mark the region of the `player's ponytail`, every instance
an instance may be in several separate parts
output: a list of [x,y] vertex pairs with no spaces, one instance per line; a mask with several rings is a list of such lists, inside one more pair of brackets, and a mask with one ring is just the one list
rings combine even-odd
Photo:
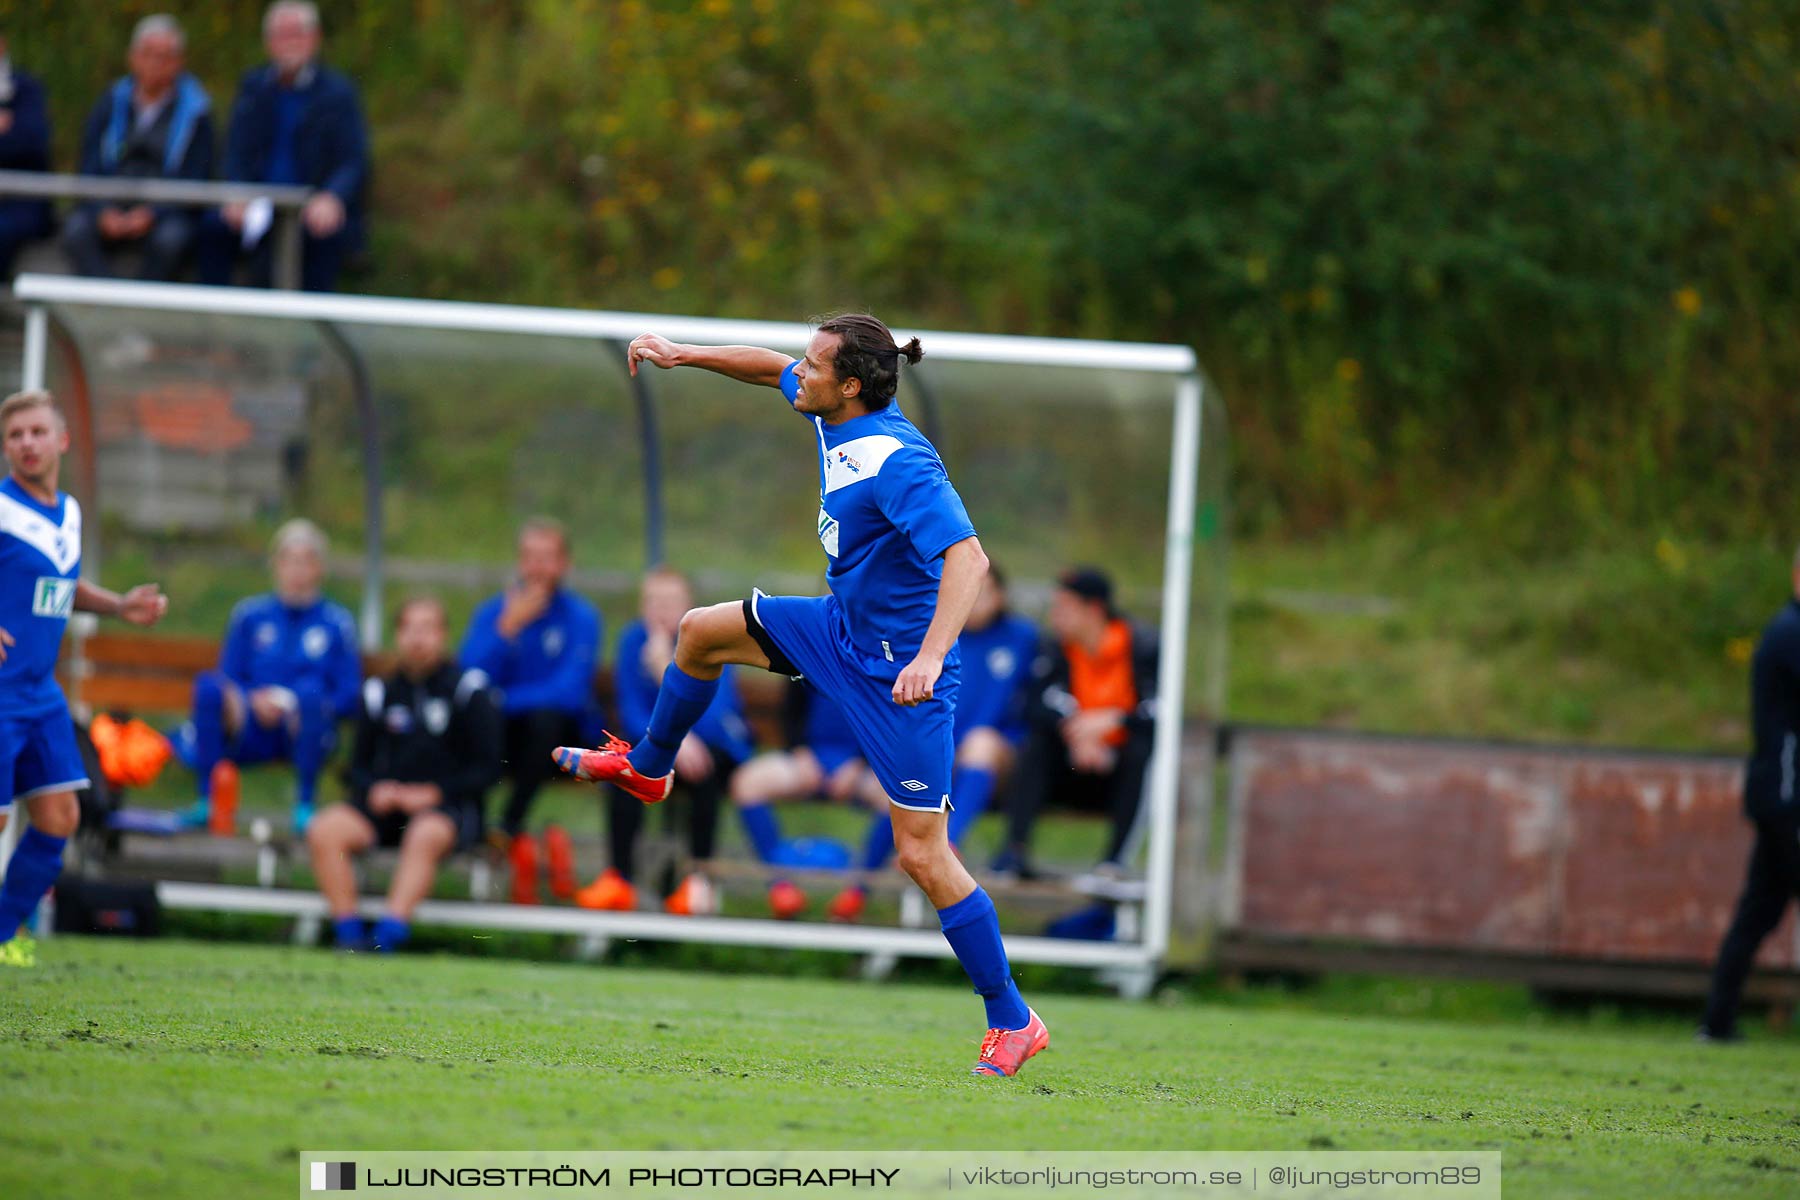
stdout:
[[890,331],[879,319],[867,314],[845,314],[816,321],[818,331],[836,334],[840,340],[835,359],[836,372],[840,380],[859,379],[862,383],[861,399],[870,412],[884,408],[896,395],[901,364],[918,364],[924,353],[917,336],[902,346],[896,344]]

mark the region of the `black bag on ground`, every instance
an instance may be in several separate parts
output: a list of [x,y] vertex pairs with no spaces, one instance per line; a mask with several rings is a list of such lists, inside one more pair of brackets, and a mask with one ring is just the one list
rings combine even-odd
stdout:
[[77,875],[65,875],[54,887],[54,930],[60,934],[90,934],[143,937],[160,936],[161,914],[154,883],[143,881],[107,881],[90,879]]

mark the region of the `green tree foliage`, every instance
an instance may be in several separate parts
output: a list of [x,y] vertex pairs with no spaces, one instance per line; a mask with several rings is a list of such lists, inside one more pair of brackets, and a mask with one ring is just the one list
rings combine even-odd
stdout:
[[[1789,465],[1800,459],[1796,281],[1800,249],[1800,7],[1780,0],[1467,0],[1432,6],[1393,0],[1121,0],[970,0],[956,5],[862,0],[479,0],[324,3],[331,58],[362,82],[376,133],[378,210],[369,291],[785,317],[833,305],[872,305],[897,320],[1001,330],[1178,340],[1198,345],[1233,402],[1240,512],[1254,525],[1295,532],[1362,520],[1476,511],[1519,550],[1546,550],[1626,524],[1763,537],[1790,519]],[[72,162],[80,115],[119,62],[129,22],[158,4],[0,0],[17,61],[52,80],[62,162]],[[256,58],[260,3],[214,0],[189,14],[195,66],[225,104],[237,71]]]

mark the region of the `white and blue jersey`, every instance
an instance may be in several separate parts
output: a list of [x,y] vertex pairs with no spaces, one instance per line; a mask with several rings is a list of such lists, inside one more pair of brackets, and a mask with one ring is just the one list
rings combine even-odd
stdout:
[[[936,450],[893,402],[886,407],[834,425],[812,416],[820,457],[817,532],[828,561],[829,596],[814,598],[752,596],[751,617],[796,672],[843,709],[868,762],[893,803],[910,808],[942,812],[950,803],[949,786],[954,747],[953,726],[961,658],[953,646],[930,701],[909,708],[892,701],[892,684],[919,651],[936,610],[944,552],[976,532]],[[799,394],[794,362],[781,374],[779,387],[792,405]]]
[[42,505],[9,476],[0,481],[0,626],[14,639],[0,668],[0,809],[37,794],[81,788],[88,783],[75,741],[65,699],[53,675],[64,631],[73,607],[81,560],[81,508],[74,498],[60,492],[54,505]]

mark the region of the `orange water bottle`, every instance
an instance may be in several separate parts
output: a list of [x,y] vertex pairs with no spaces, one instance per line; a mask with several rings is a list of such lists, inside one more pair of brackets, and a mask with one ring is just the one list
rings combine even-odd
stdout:
[[240,774],[236,764],[227,760],[221,760],[213,768],[210,778],[211,792],[208,824],[209,830],[214,836],[233,836],[236,831],[236,813],[240,796]]

